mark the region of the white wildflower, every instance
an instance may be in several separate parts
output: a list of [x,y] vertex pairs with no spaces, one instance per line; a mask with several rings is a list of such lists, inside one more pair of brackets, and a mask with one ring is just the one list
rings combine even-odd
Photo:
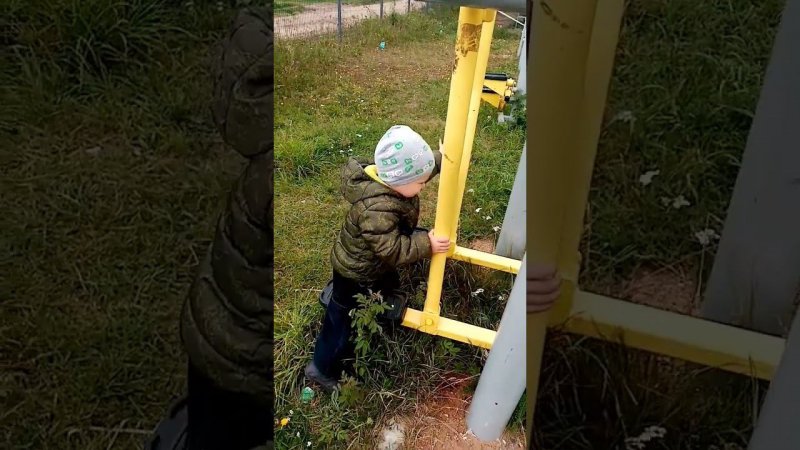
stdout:
[[687,201],[683,195],[679,195],[679,196],[672,200],[672,207],[676,209],[679,209],[686,206],[690,206],[690,202],[688,200]]
[[642,185],[649,185],[652,181],[654,177],[660,174],[660,170],[653,170],[645,173],[640,176],[639,181]]
[[475,297],[484,292],[484,289],[482,288],[478,288],[476,291],[472,292],[472,296]]
[[701,245],[705,246],[709,245],[712,241],[720,238],[716,231],[712,229],[705,229],[695,233],[696,238]]
[[614,116],[611,121],[613,122],[618,121],[629,123],[635,123],[636,119],[631,110],[625,110],[621,111]]
[[495,232],[499,232],[500,231],[500,227],[498,226],[494,226],[493,229]]
[[482,208],[476,208],[475,212],[478,213],[480,212]]
[[467,192],[470,193],[474,193],[474,189],[470,188],[472,189],[468,189]]
[[646,443],[656,439],[662,438],[666,435],[666,431],[664,428],[657,426],[649,426],[639,436],[625,439],[626,450],[641,450],[646,447]]

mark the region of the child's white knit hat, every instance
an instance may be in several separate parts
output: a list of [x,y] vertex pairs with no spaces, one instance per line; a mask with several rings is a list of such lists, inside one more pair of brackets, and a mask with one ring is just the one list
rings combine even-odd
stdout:
[[380,140],[375,149],[374,157],[379,178],[390,186],[399,186],[408,184],[421,179],[427,179],[433,171],[435,164],[434,155],[430,147],[423,138],[409,127],[404,125],[395,125],[388,130]]

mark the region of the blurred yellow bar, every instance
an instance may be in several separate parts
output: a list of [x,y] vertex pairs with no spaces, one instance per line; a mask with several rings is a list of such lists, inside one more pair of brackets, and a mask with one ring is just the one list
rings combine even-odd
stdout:
[[784,339],[694,317],[675,313],[582,291],[575,291],[570,317],[562,324],[553,322],[552,326],[563,326],[564,331],[599,338],[631,347],[765,380],[771,379],[783,353],[785,343]]
[[[583,141],[587,135],[583,132],[586,79],[590,76],[588,62],[598,0],[551,2],[536,0],[532,2],[528,70],[528,112],[527,200],[529,213],[527,217],[527,252],[528,264],[554,264],[566,279],[577,279],[577,244],[572,247],[573,237],[564,235],[582,229],[573,222],[582,220],[571,213],[578,205],[567,204],[576,200],[577,196],[573,191],[585,183],[577,178],[583,171],[585,158],[593,161],[593,153],[587,153]],[[541,363],[549,312],[527,315],[527,441],[530,449]],[[572,291],[570,282],[565,284],[557,303],[569,302]]]

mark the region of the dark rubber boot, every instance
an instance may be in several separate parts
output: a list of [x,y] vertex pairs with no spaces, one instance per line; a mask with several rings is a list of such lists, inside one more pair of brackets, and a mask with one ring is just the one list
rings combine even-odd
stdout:
[[159,423],[152,438],[145,445],[144,450],[184,450],[188,449],[187,436],[188,421],[187,398],[183,396],[170,407],[167,417]]
[[319,301],[322,306],[327,309],[328,304],[329,304],[333,294],[333,279],[327,283],[327,284],[323,289],[319,297]]
[[379,320],[390,323],[397,323],[401,322],[407,305],[407,295],[404,293],[395,291],[385,298],[384,301],[389,307],[389,309],[383,312],[378,318]]
[[321,373],[312,361],[306,366],[305,371],[306,379],[315,383],[321,387],[326,393],[330,393],[338,388],[338,381]]

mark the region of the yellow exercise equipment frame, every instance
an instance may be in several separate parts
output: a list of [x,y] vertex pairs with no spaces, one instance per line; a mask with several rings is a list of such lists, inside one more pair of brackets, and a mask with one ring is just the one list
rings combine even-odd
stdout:
[[440,176],[434,230],[437,235],[450,237],[452,250],[446,254],[436,254],[432,256],[423,311],[408,308],[404,314],[402,325],[427,333],[490,349],[497,332],[440,316],[440,303],[446,259],[449,258],[515,274],[519,271],[521,261],[488,253],[457,246],[456,241],[459,215],[464,193],[478,115],[481,103],[492,37],[497,10],[460,7],[454,62],[443,142],[444,154]]

